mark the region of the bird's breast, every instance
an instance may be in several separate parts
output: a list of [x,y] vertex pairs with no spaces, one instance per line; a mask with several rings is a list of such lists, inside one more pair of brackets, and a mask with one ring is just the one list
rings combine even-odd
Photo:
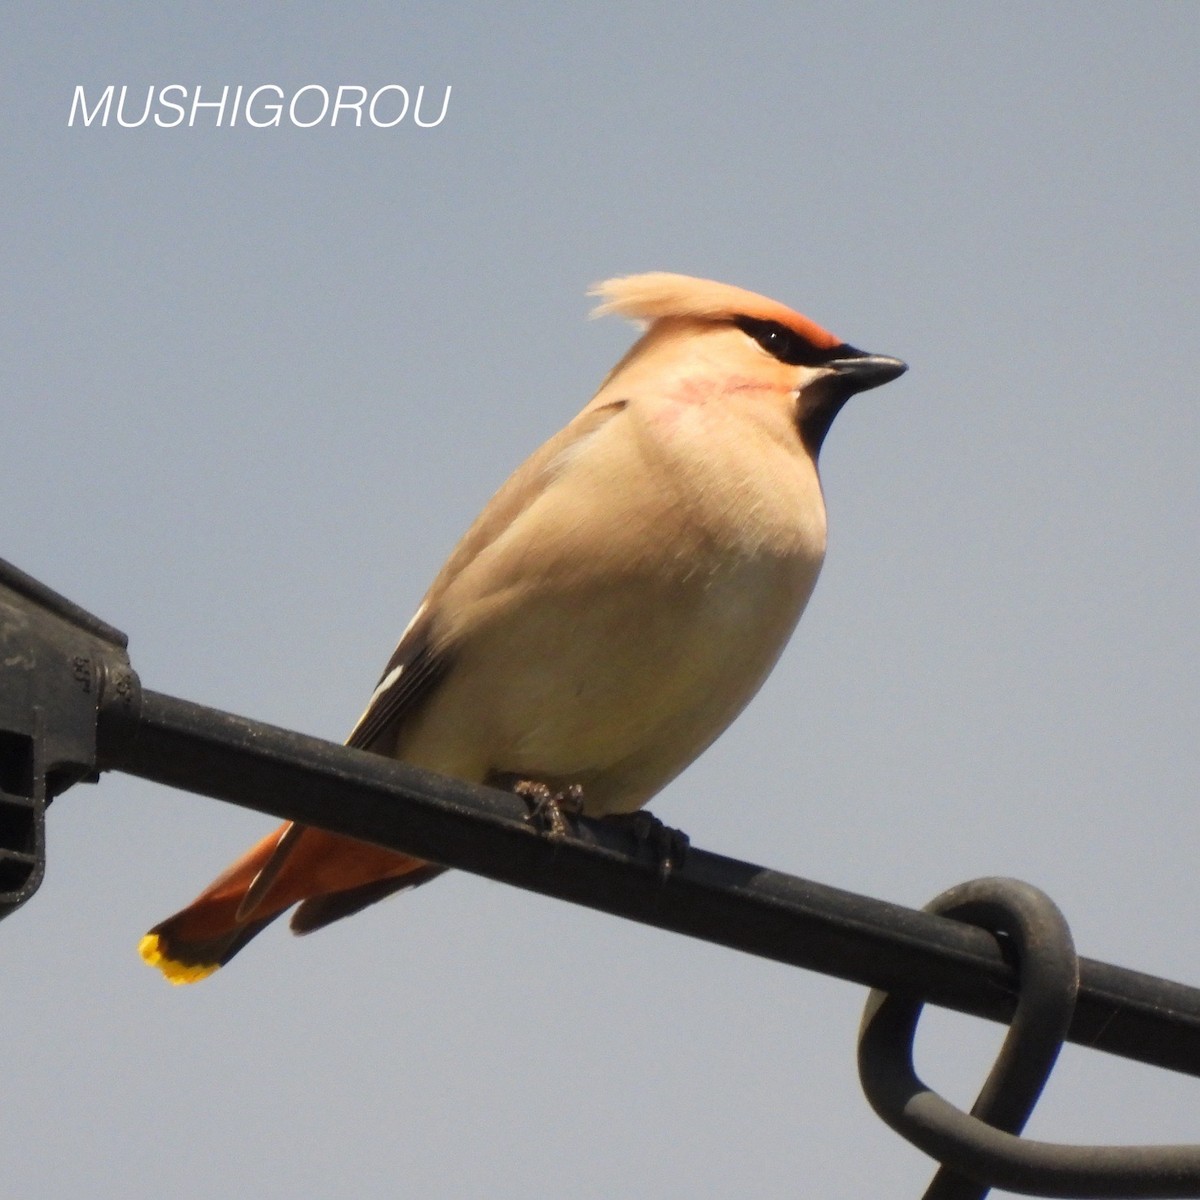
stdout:
[[434,769],[480,777],[495,772],[583,786],[587,810],[595,814],[635,810],[697,756],[728,725],[758,689],[780,654],[814,587],[825,549],[824,509],[814,466],[783,440],[755,423],[700,411],[665,417],[666,408],[630,405],[554,466],[559,473],[534,503],[462,573],[448,592],[457,623],[448,635],[455,666],[407,740],[406,757]]
[[636,810],[716,738],[756,692],[780,654],[812,590],[820,564],[753,556],[689,571],[627,574],[563,590],[544,588],[498,615],[461,651],[445,706],[457,725],[452,741],[465,736],[486,756],[485,770],[583,786],[588,811],[595,814]]
[[694,534],[700,555],[706,543],[715,546],[718,553],[745,561],[747,575],[754,575],[757,559],[794,561],[802,571],[823,559],[826,534],[825,510],[817,469],[780,405],[766,404],[761,396],[734,394],[704,401],[702,389],[692,387],[669,397],[648,401],[630,413],[640,460],[640,478],[657,491],[657,497],[631,496],[631,506],[643,511],[659,509],[670,525],[671,515],[682,534]]

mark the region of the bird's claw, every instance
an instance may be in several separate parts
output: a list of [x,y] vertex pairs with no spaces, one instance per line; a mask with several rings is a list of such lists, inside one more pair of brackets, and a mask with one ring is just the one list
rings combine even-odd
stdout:
[[634,813],[609,815],[604,819],[606,824],[614,825],[631,833],[639,848],[648,847],[656,863],[661,879],[665,882],[675,868],[683,866],[690,844],[689,836],[682,831],[668,826],[648,811],[640,810]]
[[[528,810],[527,819],[552,840],[566,839],[577,832],[573,821],[582,814],[584,799],[583,788],[576,784],[557,791],[541,781],[508,776],[497,776],[491,781],[525,800]],[[638,853],[647,847],[661,878],[665,882],[676,868],[683,865],[691,842],[685,832],[668,826],[648,811],[640,810],[632,813],[610,815],[603,818],[605,824],[626,831],[633,837]]]
[[567,838],[573,832],[572,819],[581,815],[583,803],[583,790],[578,784],[559,791],[554,791],[546,784],[531,780],[515,780],[510,789],[525,801],[529,809],[528,818],[552,839]]

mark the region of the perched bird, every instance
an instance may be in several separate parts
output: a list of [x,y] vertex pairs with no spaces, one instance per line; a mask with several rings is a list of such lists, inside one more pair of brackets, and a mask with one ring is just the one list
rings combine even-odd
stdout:
[[[585,816],[634,814],[711,743],[746,705],[774,665],[812,593],[826,550],[826,518],[816,461],[833,418],[852,395],[893,380],[907,368],[901,360],[861,352],[778,302],[735,287],[676,274],[649,273],[598,284],[599,308],[646,324],[645,330],[577,417],[533,454],[498,491],[451,554],[404,633],[347,744],[461,779],[576,798]],[[202,979],[225,963],[274,918],[297,903],[292,930],[307,933],[442,872],[435,864],[299,824],[284,824],[239,859],[190,905],[158,925],[141,940],[141,956],[177,984]]]

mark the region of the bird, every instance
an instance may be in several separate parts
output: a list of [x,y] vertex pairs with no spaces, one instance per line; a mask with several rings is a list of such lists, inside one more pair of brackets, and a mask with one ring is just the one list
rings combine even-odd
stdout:
[[[514,471],[453,549],[400,639],[346,744],[473,783],[504,787],[553,803],[569,797],[586,817],[627,821],[713,742],[743,709],[777,662],[813,591],[826,552],[826,514],[817,460],[832,422],[851,396],[894,380],[908,368],[900,359],[861,351],[780,302],[733,285],[673,273],[655,272],[612,278],[588,292],[600,300],[592,315],[614,314],[634,321],[642,332],[580,412]],[[253,846],[186,907],[152,928],[140,942],[140,956],[173,983],[191,983],[213,974],[279,915],[296,905],[290,928],[305,934],[443,873],[444,866],[298,823],[286,823]]]

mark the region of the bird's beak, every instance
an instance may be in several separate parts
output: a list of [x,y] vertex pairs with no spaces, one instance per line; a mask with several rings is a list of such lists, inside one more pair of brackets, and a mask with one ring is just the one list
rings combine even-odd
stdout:
[[837,357],[826,362],[824,366],[834,372],[840,386],[849,395],[872,389],[896,379],[908,369],[906,363],[894,357],[869,354],[849,346],[839,347]]

